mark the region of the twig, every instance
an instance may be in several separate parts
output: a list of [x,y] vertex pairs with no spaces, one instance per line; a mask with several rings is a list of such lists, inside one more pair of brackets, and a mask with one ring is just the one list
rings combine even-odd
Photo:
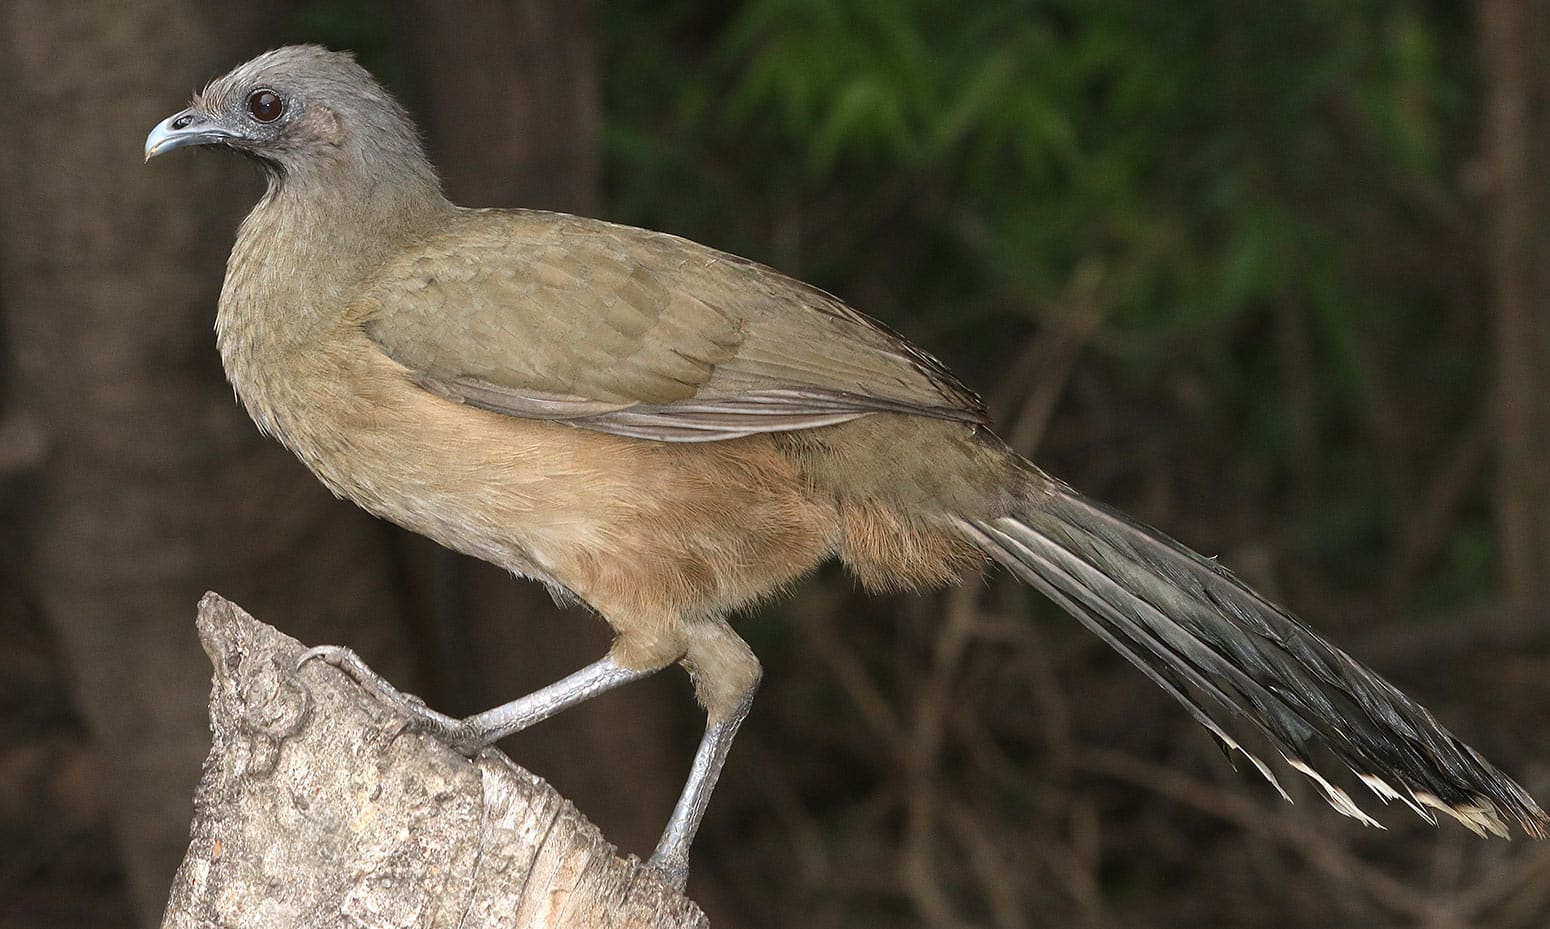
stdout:
[[922,916],[935,926],[962,925],[941,882],[942,870],[934,866],[938,822],[942,805],[942,792],[936,765],[944,739],[953,686],[965,650],[972,639],[976,618],[976,589],[965,584],[940,598],[945,614],[938,631],[929,674],[918,688],[920,695],[902,761],[907,774],[905,846],[901,857],[905,893],[914,901]]

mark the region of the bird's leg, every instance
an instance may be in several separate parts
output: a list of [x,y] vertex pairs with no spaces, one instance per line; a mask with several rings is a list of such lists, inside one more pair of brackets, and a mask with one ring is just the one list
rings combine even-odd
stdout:
[[399,691],[368,666],[350,649],[337,646],[318,646],[304,653],[297,666],[317,658],[339,668],[405,718],[404,729],[429,734],[461,753],[471,756],[490,744],[609,690],[653,674],[658,668],[629,668],[618,664],[612,656],[607,656],[548,686],[521,698],[460,720],[432,710],[419,698]]
[[683,662],[695,684],[697,697],[707,707],[708,723],[680,796],[649,863],[669,885],[681,889],[687,880],[689,851],[738,729],[747,716],[761,676],[760,666],[748,647],[723,620],[698,624]]
[[712,793],[736,733],[751,707],[754,691],[750,690],[734,713],[707,727],[695,756],[690,773],[679,799],[649,862],[670,886],[682,889],[687,879],[689,849],[706,811]]

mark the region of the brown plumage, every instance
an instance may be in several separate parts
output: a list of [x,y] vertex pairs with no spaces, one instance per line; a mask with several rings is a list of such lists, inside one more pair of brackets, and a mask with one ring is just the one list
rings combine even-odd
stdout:
[[[218,310],[218,345],[230,379],[258,425],[292,449],[335,493],[442,544],[544,582],[593,606],[618,633],[609,656],[549,689],[460,722],[400,700],[415,725],[469,751],[599,692],[679,661],[690,671],[710,722],[689,782],[653,860],[669,878],[682,881],[690,843],[722,761],[760,678],[757,660],[724,620],[731,610],[786,587],[825,559],[838,556],[872,589],[929,588],[977,574],[991,557],[1049,595],[1141,668],[1226,744],[1238,748],[1234,730],[1258,729],[1342,811],[1366,819],[1342,789],[1313,771],[1312,746],[1323,746],[1385,800],[1399,798],[1427,817],[1440,808],[1473,829],[1503,832],[1509,822],[1542,836],[1546,817],[1518,786],[1441,728],[1424,709],[1218,567],[1159,534],[1083,498],[1014,454],[990,433],[979,400],[936,361],[833,297],[760,265],[669,235],[552,213],[459,209],[446,201],[406,114],[351,58],[312,46],[272,51],[219,79],[147,138],[147,157],[187,144],[217,144],[253,157],[268,172],[269,190],[239,231]],[[330,648],[322,656],[385,689],[351,654]],[[1248,756],[1274,782],[1271,765]]]

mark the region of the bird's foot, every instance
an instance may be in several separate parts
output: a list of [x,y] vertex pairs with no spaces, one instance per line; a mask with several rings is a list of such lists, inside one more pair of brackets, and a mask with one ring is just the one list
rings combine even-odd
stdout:
[[687,849],[675,848],[665,849],[659,846],[647,863],[647,867],[656,873],[663,884],[677,892],[682,893],[686,885],[688,873],[688,862]]
[[315,660],[319,660],[338,669],[354,680],[378,701],[392,710],[402,719],[392,736],[396,738],[406,732],[424,733],[466,756],[472,757],[486,746],[486,742],[478,737],[466,723],[431,709],[417,696],[400,691],[370,667],[350,648],[339,646],[324,645],[308,649],[297,661],[298,669]]

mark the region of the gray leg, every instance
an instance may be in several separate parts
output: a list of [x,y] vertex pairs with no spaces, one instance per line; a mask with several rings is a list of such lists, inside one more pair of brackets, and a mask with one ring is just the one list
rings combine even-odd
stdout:
[[689,776],[669,821],[649,862],[670,886],[682,889],[687,879],[689,850],[699,827],[737,731],[749,712],[756,688],[750,686],[729,714],[719,721],[708,726],[698,747]]
[[637,670],[621,667],[610,656],[593,663],[555,683],[526,696],[467,718],[459,720],[430,709],[419,698],[400,692],[364,663],[352,650],[336,646],[319,646],[307,651],[298,662],[299,666],[317,658],[339,668],[357,681],[377,698],[403,715],[406,729],[429,734],[463,754],[471,756],[490,744],[609,690],[655,673],[655,669]]
[[[679,799],[649,863],[670,886],[681,889],[686,883],[689,851],[738,729],[748,714],[760,677],[759,666],[751,651],[723,620],[702,621],[693,628],[684,662],[694,679],[698,698],[707,708],[709,721]],[[606,657],[531,695],[459,721],[428,708],[418,698],[399,692],[347,648],[324,646],[308,650],[298,663],[320,659],[341,669],[406,718],[405,728],[430,734],[462,753],[472,755],[487,745],[608,690],[653,674],[658,669],[631,670]]]

